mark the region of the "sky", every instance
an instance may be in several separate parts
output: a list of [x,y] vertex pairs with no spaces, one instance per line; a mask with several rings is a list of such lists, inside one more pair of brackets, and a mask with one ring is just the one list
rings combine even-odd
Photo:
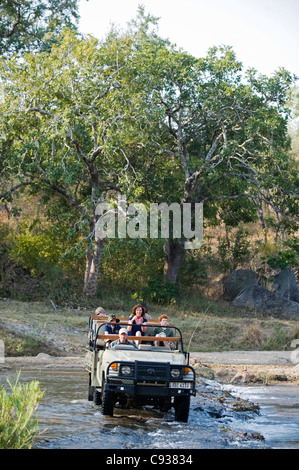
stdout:
[[213,46],[225,45],[232,46],[238,61],[242,62],[245,71],[248,67],[253,67],[261,73],[270,76],[281,66],[299,77],[299,0],[79,0],[79,13],[81,17],[79,24],[80,31],[85,34],[91,34],[100,39],[105,37],[113,23],[124,29],[128,22],[136,16],[137,9],[139,4],[144,5],[146,13],[160,18],[158,32],[161,37],[170,39],[170,41],[196,57],[205,57],[209,48]]

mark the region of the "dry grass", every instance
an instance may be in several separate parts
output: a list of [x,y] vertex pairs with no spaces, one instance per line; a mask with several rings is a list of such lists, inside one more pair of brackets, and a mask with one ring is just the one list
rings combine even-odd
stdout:
[[[299,321],[293,320],[284,320],[236,309],[228,302],[212,300],[201,298],[193,298],[172,306],[163,307],[151,306],[150,313],[153,318],[157,318],[162,313],[167,313],[171,323],[175,324],[182,332],[186,349],[193,351],[254,350],[290,350],[290,345],[293,339],[299,338]],[[46,343],[34,337],[34,335],[16,336],[1,328],[1,318],[10,324],[12,329],[15,322],[34,325],[37,331],[45,330],[48,325],[62,327],[75,328],[87,333],[89,316],[94,313],[94,308],[70,309],[56,309],[49,303],[37,302],[1,301],[0,306],[0,339],[4,340],[7,354],[16,355],[34,355],[40,352],[47,352]],[[128,307],[123,303],[122,309],[108,308],[109,313],[114,313],[120,316],[129,314],[133,303],[128,301]],[[101,302],[106,308],[106,304]]]

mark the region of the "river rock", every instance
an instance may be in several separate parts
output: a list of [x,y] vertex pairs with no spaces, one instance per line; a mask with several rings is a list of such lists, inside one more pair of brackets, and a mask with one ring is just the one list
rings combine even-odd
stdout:
[[299,364],[295,365],[289,372],[289,374],[292,378],[293,379],[298,379],[299,381]]
[[299,303],[291,301],[281,296],[274,292],[272,292],[261,286],[256,285],[252,285],[245,288],[233,301],[233,305],[240,308],[246,308],[253,311],[258,311],[262,313],[291,319],[299,318]]
[[254,284],[259,284],[262,278],[255,272],[251,270],[247,269],[238,269],[233,272],[228,278],[224,280],[224,295],[225,299],[229,300],[233,300],[238,294],[242,292],[243,289]]
[[299,290],[297,284],[295,275],[290,268],[286,268],[274,277],[273,286],[273,290],[276,294],[280,295],[285,298],[292,301],[299,302]]
[[36,355],[35,358],[38,359],[48,359],[52,357],[52,356],[46,353],[40,353]]
[[237,372],[231,380],[230,382],[233,383],[246,383],[253,382],[257,381],[257,378],[255,374],[245,371],[239,371],[241,372]]
[[[201,377],[212,380],[214,379],[214,373],[211,367],[208,366],[204,364],[199,363],[195,362],[197,363],[193,363],[192,365],[196,373],[197,378],[198,377]],[[190,364],[191,366],[191,361]]]

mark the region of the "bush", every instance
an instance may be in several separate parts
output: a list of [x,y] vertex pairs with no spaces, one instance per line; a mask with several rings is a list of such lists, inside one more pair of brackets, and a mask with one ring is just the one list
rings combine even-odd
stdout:
[[3,385],[0,388],[0,449],[27,449],[31,448],[32,442],[37,433],[38,429],[37,419],[32,417],[44,393],[39,389],[39,382],[33,381],[28,384],[20,384],[17,377],[16,383],[13,385],[8,381],[11,388],[11,394],[7,393]]
[[176,298],[178,295],[178,285],[170,282],[166,280],[162,274],[161,276],[157,276],[149,280],[148,284],[142,291],[142,297],[146,299],[161,305],[172,304],[176,302]]
[[225,238],[218,237],[218,255],[220,267],[224,270],[228,270],[232,271],[236,269],[240,265],[247,263],[251,256],[249,234],[241,225],[235,233],[231,232],[230,237],[226,236]]

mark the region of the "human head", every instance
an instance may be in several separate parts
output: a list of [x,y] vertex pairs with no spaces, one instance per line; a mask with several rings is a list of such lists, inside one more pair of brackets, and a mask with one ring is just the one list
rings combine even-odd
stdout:
[[106,313],[103,307],[99,307],[95,310],[95,314],[98,315],[106,315]]
[[121,328],[119,331],[119,335],[124,335],[122,334],[128,335],[128,332],[126,328]]
[[127,338],[128,334],[128,332],[125,328],[121,328],[119,332],[119,338],[120,342],[125,342]]
[[163,314],[159,316],[158,321],[162,324],[160,325],[164,325],[168,324],[168,316],[165,314]]
[[141,316],[144,317],[145,315],[145,311],[144,307],[140,304],[138,304],[134,306],[131,313],[131,316],[138,315],[136,314],[140,312],[140,308],[142,312],[141,311]]

